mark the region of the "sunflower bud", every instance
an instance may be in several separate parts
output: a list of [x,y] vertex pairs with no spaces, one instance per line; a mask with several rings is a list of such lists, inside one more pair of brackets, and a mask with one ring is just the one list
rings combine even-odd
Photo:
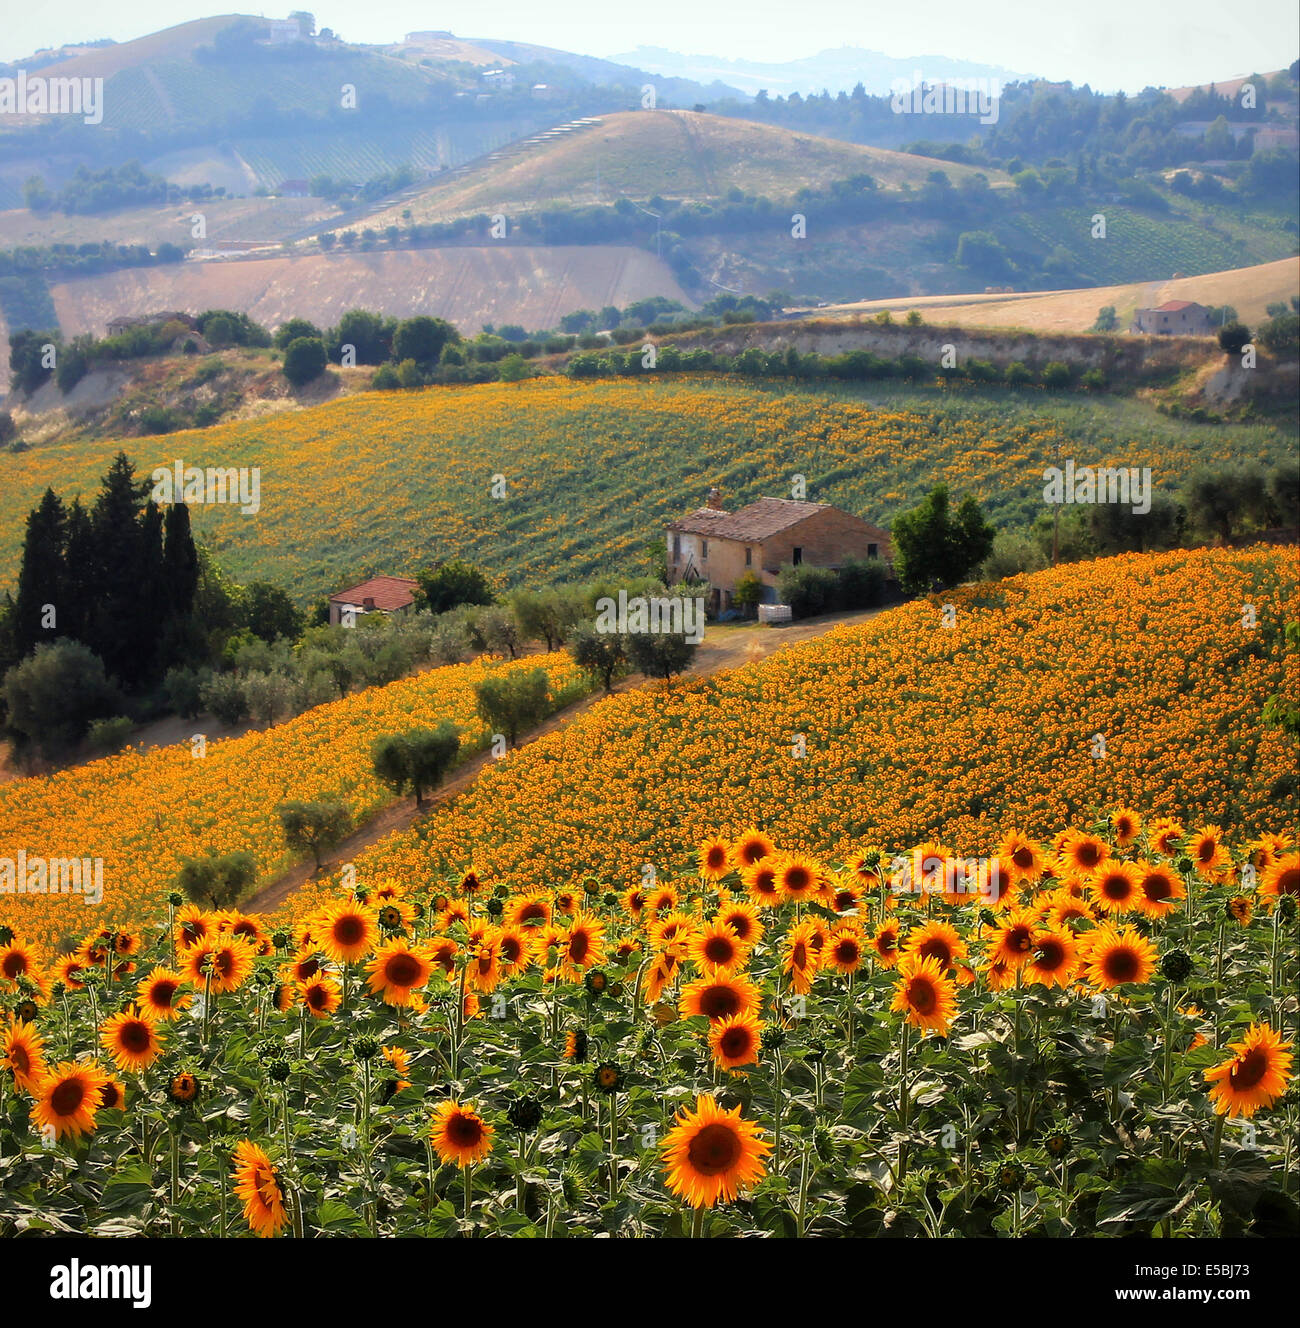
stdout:
[[1190,956],[1184,951],[1180,949],[1174,949],[1165,953],[1160,962],[1161,971],[1165,978],[1174,983],[1182,983],[1189,977],[1193,970],[1194,964]]
[[1073,1141],[1069,1131],[1064,1128],[1057,1128],[1050,1131],[1044,1139],[1044,1148],[1051,1157],[1058,1160],[1067,1156],[1071,1150]]
[[581,1202],[586,1188],[584,1179],[575,1168],[569,1167],[562,1172],[561,1179],[561,1187],[565,1202],[571,1207],[575,1207]]
[[504,903],[499,897],[493,896],[488,899],[485,904],[486,912],[492,917],[497,918],[501,917],[504,911]]
[[785,1040],[785,1031],[773,1025],[768,1025],[761,1035],[760,1044],[763,1050],[771,1051],[781,1047]]
[[825,1126],[819,1124],[814,1131],[814,1145],[818,1158],[826,1165],[831,1165],[836,1161],[837,1149],[836,1142],[833,1136]]
[[1176,870],[1182,874],[1187,874],[1192,871],[1194,865],[1191,858],[1184,855],[1178,858],[1175,864]]
[[275,1082],[284,1083],[289,1078],[291,1071],[290,1063],[285,1058],[277,1058],[269,1063],[267,1067],[268,1076]]
[[605,907],[612,908],[616,907],[619,901],[616,893],[612,891],[606,891],[602,896],[602,902]]
[[1294,895],[1281,895],[1278,900],[1277,908],[1283,921],[1289,923],[1295,919],[1297,907],[1297,901]]
[[1015,1159],[1009,1159],[999,1165],[995,1173],[995,1182],[1000,1189],[1009,1193],[1017,1192],[1024,1188],[1026,1173],[1024,1167]]
[[591,969],[584,975],[584,985],[587,992],[592,998],[598,998],[606,993],[609,983],[608,977],[604,971],[599,969]]
[[184,905],[184,897],[181,892],[173,890],[168,893],[167,898],[168,904],[174,908],[178,908]]
[[272,933],[272,943],[276,950],[287,950],[290,946],[292,942],[292,936],[286,929],[279,929]]
[[543,1112],[540,1101],[535,1096],[521,1096],[514,1099],[507,1110],[507,1118],[514,1127],[522,1132],[536,1129],[541,1121]]
[[5,925],[0,924],[0,945],[6,946],[12,943],[14,936],[12,929]]
[[374,1038],[366,1036],[357,1039],[353,1045],[354,1054],[358,1060],[367,1061],[374,1059],[379,1053],[379,1044]]

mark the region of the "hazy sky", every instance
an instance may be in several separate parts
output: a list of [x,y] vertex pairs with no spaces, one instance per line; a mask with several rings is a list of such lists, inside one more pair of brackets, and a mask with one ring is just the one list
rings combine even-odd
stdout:
[[[348,41],[393,42],[412,29],[446,28],[461,36],[521,40],[603,57],[646,44],[686,52],[781,62],[842,45],[861,46],[898,57],[932,54],[960,57],[1109,90],[1203,82],[1286,66],[1300,54],[1300,21],[1295,0],[1254,0],[1241,6],[1229,0],[975,0],[735,0],[650,0],[644,4],[611,4],[606,0],[493,0],[487,5],[440,6],[408,0],[325,0],[301,4]],[[220,0],[207,4],[186,0],[63,0],[48,6],[1,0],[0,59],[15,60],[39,48],[105,37],[122,41],[193,18],[220,12]],[[283,9],[239,10],[283,18],[293,5],[287,0]]]

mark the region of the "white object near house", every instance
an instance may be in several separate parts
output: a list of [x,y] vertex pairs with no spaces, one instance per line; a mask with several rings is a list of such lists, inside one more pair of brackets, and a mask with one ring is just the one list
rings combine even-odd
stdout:
[[758,609],[758,619],[760,623],[777,624],[789,623],[792,619],[792,611],[790,605],[780,604],[759,604]]

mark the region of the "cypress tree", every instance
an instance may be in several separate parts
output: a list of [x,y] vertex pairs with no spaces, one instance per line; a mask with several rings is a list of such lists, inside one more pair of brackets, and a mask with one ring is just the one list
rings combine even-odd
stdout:
[[[37,644],[53,640],[58,635],[67,633],[69,625],[67,621],[65,547],[67,518],[63,503],[51,488],[47,488],[38,506],[28,516],[15,606],[14,645],[20,659],[31,652]],[[46,627],[48,608],[53,610],[53,624]]]

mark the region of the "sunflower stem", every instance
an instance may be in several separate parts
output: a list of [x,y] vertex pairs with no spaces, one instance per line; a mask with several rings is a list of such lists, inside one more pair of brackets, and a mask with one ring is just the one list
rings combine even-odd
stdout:
[[698,1206],[693,1209],[692,1221],[691,1238],[696,1239],[703,1237],[704,1215],[704,1207]]
[[468,1222],[470,1218],[472,1189],[472,1165],[466,1165],[463,1169],[464,1195],[464,1219]]
[[[908,1069],[910,1034],[910,1027],[905,1017],[903,1021],[900,1045],[900,1071],[899,1104],[900,1133],[906,1134],[909,1122],[910,1106],[908,1087]],[[908,1146],[905,1138],[900,1139],[897,1180],[900,1186],[906,1177]]]
[[610,1112],[609,1121],[610,1198],[612,1203],[616,1200],[618,1188],[617,1130],[618,1107],[616,1094],[609,1094],[609,1101]]
[[1211,1150],[1211,1166],[1218,1166],[1222,1137],[1226,1120],[1226,1114],[1217,1114]]

